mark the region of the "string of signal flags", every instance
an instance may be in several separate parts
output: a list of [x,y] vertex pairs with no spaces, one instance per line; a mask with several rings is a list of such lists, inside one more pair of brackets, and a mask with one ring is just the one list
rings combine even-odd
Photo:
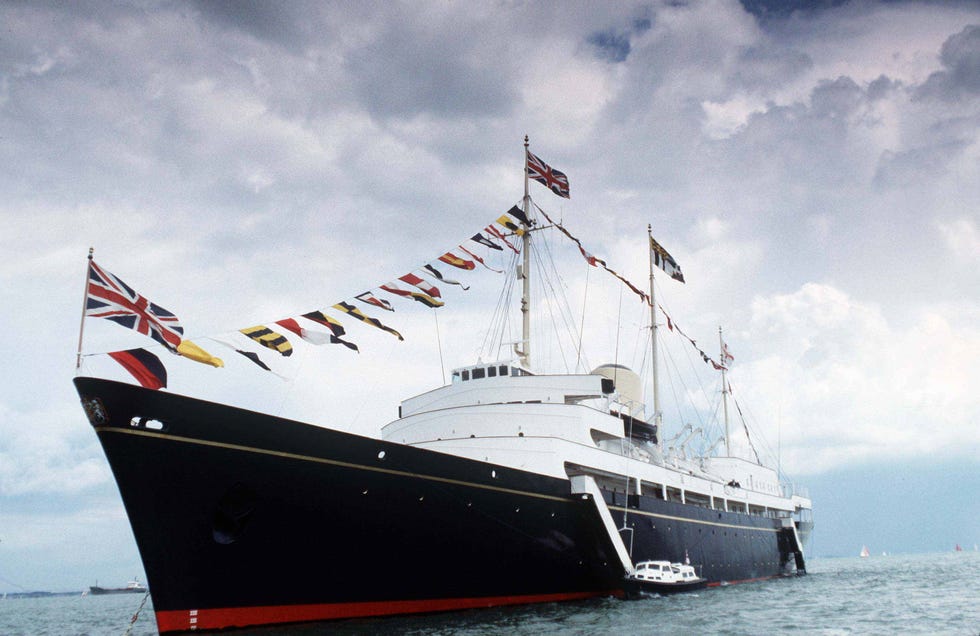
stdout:
[[[395,279],[324,309],[319,309],[238,330],[249,342],[275,353],[270,354],[248,349],[223,337],[204,337],[242,356],[264,371],[275,373],[266,356],[277,354],[286,358],[293,354],[292,336],[314,345],[338,344],[354,352],[360,351],[341,322],[326,311],[332,311],[388,333],[400,341],[405,339],[399,331],[361,310],[359,304],[371,311],[395,312],[395,307],[380,291],[397,298],[410,299],[432,309],[445,306],[438,284],[457,286],[464,290],[470,289],[464,283],[446,275],[446,266],[466,272],[481,267],[496,273],[503,273],[486,263],[489,251],[520,250],[509,238],[522,236],[532,224],[521,208],[516,205],[480,231],[432,261]],[[175,314],[142,296],[120,278],[95,262],[89,249],[85,300],[80,329],[76,369],[81,367],[84,327],[86,317],[104,318],[151,338],[172,354],[217,368],[224,367],[224,361],[184,336],[184,330]],[[106,353],[146,388],[158,389],[167,387],[167,369],[158,356],[144,347]],[[526,149],[526,167],[528,179],[542,183],[558,196],[569,199],[568,180],[566,174],[553,169]],[[588,264],[605,269],[649,304],[651,299],[636,286],[586,250],[580,240],[536,206],[548,222],[576,244]],[[680,268],[671,256],[650,236],[652,261],[674,279],[684,282]],[[705,361],[720,366],[698,349]],[[685,336],[696,349],[696,343]]]
[[[262,348],[251,350],[223,336],[202,336],[242,356],[264,371],[275,372],[269,356],[290,357],[293,353],[293,343],[297,338],[313,345],[338,344],[353,352],[360,352],[358,345],[352,341],[339,317],[348,317],[366,325],[381,330],[402,341],[404,337],[399,331],[376,317],[378,311],[395,312],[395,304],[387,298],[412,300],[430,308],[441,308],[445,303],[439,285],[469,289],[452,271],[468,272],[481,267],[496,273],[503,273],[487,263],[489,251],[520,250],[507,237],[522,235],[529,222],[520,208],[515,206],[468,239],[417,269],[323,309],[318,309],[237,330],[252,344]],[[96,262],[89,250],[85,302],[80,331],[76,368],[81,366],[85,318],[104,318],[149,337],[169,352],[183,358],[219,368],[224,366],[224,360],[214,355],[195,342],[184,337],[184,328],[174,313],[147,299],[117,276]],[[167,370],[159,356],[144,347],[106,353],[122,366],[144,387],[158,389],[167,387]]]

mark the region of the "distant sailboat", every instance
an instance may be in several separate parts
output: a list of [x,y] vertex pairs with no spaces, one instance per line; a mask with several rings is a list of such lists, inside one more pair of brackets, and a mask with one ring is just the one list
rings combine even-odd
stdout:
[[862,546],[862,548],[859,556],[862,558],[866,558],[870,556],[870,553],[867,547],[868,546]]
[[958,552],[963,551],[961,546],[957,543],[955,546],[955,551]]

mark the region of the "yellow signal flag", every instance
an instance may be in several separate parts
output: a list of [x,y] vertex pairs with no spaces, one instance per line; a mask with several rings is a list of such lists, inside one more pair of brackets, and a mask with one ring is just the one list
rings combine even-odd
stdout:
[[223,360],[212,355],[194,343],[188,340],[182,340],[177,349],[178,354],[189,359],[219,368],[224,367]]
[[525,230],[519,226],[515,220],[506,214],[505,214],[497,219],[497,223],[510,230],[520,237],[525,233]]
[[286,337],[279,333],[274,331],[263,325],[256,326],[240,330],[240,332],[254,341],[263,346],[278,352],[284,356],[290,356],[293,352],[292,346]]

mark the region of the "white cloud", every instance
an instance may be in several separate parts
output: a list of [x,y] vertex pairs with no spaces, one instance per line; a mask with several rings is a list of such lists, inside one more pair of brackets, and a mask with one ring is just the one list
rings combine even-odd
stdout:
[[948,222],[938,222],[938,228],[949,249],[956,260],[968,266],[976,267],[980,262],[980,232],[977,227],[977,219],[962,217]]
[[980,354],[980,333],[972,320],[951,320],[936,310],[920,312],[908,326],[893,325],[877,306],[858,301],[830,285],[808,283],[794,293],[755,298],[751,320],[741,337],[757,343],[754,360],[737,365],[732,375],[751,392],[751,400],[766,414],[765,435],[770,442],[776,439],[775,420],[781,420],[783,447],[791,449],[783,464],[794,466],[797,473],[815,473],[858,462],[912,459],[925,454],[972,458],[980,446],[980,433],[975,424],[980,414],[974,388],[980,385],[980,373],[975,362]]
[[752,114],[765,112],[766,104],[759,99],[755,99],[742,95],[738,95],[724,102],[717,102],[707,101],[702,103],[706,118],[703,127],[704,134],[711,139],[723,139],[729,137],[745,126]]
[[0,403],[0,497],[48,493],[78,493],[109,481],[111,476],[93,431],[84,426],[84,417],[80,417],[75,404],[60,405],[56,408],[39,408],[18,412]]

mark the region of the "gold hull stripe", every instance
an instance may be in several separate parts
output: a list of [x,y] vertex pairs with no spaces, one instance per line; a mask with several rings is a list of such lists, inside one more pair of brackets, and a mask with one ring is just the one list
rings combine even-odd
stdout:
[[559,497],[447,478],[365,465],[286,452],[263,449],[241,445],[190,438],[159,433],[150,431],[125,429],[113,427],[97,428],[99,433],[118,433],[210,447],[284,458],[384,474],[425,480],[439,483],[476,488],[491,491],[567,503],[575,500],[570,497]]

